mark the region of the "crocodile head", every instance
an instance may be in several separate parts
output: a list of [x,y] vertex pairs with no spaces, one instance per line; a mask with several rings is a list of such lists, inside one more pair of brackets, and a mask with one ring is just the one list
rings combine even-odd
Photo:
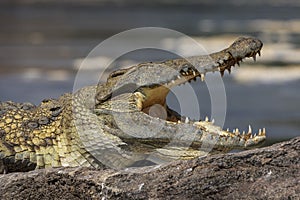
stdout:
[[[263,45],[259,39],[242,37],[237,39],[234,43],[224,50],[208,55],[191,57],[184,59],[178,59],[161,62],[156,62],[142,63],[127,69],[122,69],[111,73],[105,84],[98,88],[97,95],[97,112],[102,114],[109,110],[124,118],[136,119],[142,125],[153,124],[160,127],[163,126],[166,128],[161,129],[159,134],[153,134],[147,130],[141,130],[140,126],[136,129],[136,133],[133,138],[137,141],[140,139],[147,142],[155,140],[157,144],[160,139],[169,138],[168,143],[174,134],[179,134],[180,141],[184,136],[191,134],[188,132],[196,132],[200,135],[191,135],[193,142],[191,142],[190,148],[197,148],[204,142],[209,143],[214,140],[214,149],[217,151],[229,150],[235,148],[241,148],[250,147],[258,144],[265,140],[265,129],[260,129],[257,134],[253,134],[250,125],[248,131],[241,132],[237,129],[231,132],[228,130],[224,130],[206,118],[202,121],[193,121],[180,115],[175,111],[170,109],[166,104],[166,98],[171,88],[177,85],[199,79],[205,81],[205,74],[209,72],[219,71],[223,75],[225,70],[231,71],[231,68],[247,57],[256,60],[256,55],[259,54]],[[124,125],[128,122],[123,122],[115,125],[116,126],[128,127],[129,132],[135,132],[135,125]],[[117,132],[115,134],[124,139],[132,138],[129,134]],[[130,112],[130,116],[122,115]]]

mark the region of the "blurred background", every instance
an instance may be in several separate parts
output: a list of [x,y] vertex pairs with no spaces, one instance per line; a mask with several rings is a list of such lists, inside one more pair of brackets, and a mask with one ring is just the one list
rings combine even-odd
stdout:
[[[1,0],[0,8],[0,101],[32,102],[38,105],[41,100],[51,97],[56,98],[64,93],[72,91],[75,77],[81,62],[95,46],[104,40],[120,32],[133,28],[151,26],[168,28],[179,31],[192,37],[202,45],[208,52],[217,51],[229,45],[240,35],[249,35],[257,37],[263,41],[264,45],[261,57],[257,58],[257,62],[247,61],[239,69],[235,68],[230,76],[226,73],[223,79],[226,90],[227,102],[227,115],[224,128],[247,130],[249,122],[255,131],[259,128],[266,127],[268,136],[266,145],[300,135],[300,0],[267,0],[263,1],[253,0],[225,0],[221,1],[213,0],[156,0],[148,1],[128,0],[6,0]],[[134,63],[168,59],[175,56],[166,52],[145,50],[130,53],[119,58],[113,65],[118,66],[127,66]],[[210,98],[205,85],[198,82],[192,84],[199,97],[199,101],[202,120],[206,115],[210,116]],[[170,39],[168,42],[175,50],[188,51],[188,47],[183,40]],[[178,110],[178,101],[170,96],[168,100],[170,106]],[[127,45],[147,38],[135,38],[131,41],[126,41]],[[196,119],[192,110],[186,115]],[[97,67],[101,67],[101,63],[97,63]]]

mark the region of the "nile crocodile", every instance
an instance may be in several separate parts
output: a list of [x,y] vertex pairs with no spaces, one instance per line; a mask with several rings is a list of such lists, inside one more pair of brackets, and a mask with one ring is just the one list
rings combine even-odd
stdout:
[[198,79],[204,80],[206,72],[218,71],[223,75],[225,70],[230,71],[232,66],[239,64],[245,58],[251,57],[255,60],[263,45],[261,41],[255,38],[239,37],[233,44],[221,51],[207,55],[156,62],[141,63],[126,69],[122,69],[112,72],[105,83],[84,87],[73,94],[67,93],[56,99],[44,99],[38,107],[29,103],[17,103],[9,101],[0,103],[0,172],[28,171],[38,168],[66,166],[70,167],[83,166],[99,168],[104,167],[110,167],[120,169],[126,167],[160,163],[172,160],[194,158],[211,153],[226,152],[238,148],[246,148],[255,146],[265,140],[265,129],[260,129],[257,134],[253,134],[251,128],[246,132],[224,130],[207,119],[196,121],[189,120],[173,110],[166,105],[166,97],[172,87],[190,81]]

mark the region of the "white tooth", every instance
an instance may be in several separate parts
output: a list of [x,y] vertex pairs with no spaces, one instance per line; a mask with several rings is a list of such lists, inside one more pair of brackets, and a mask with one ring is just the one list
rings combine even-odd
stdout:
[[266,132],[266,129],[264,127],[263,129],[263,134],[267,133]]
[[179,79],[182,77],[179,75],[176,77]]
[[250,136],[250,139],[254,138],[253,137],[252,133]]
[[228,127],[226,131],[229,132],[229,128]]
[[194,70],[193,72],[193,76],[196,76],[196,72]]
[[205,79],[205,74],[201,74],[201,81],[204,81]]
[[207,116],[205,118],[206,123],[207,122],[209,121],[209,120]]
[[178,119],[178,123],[181,123],[180,119],[179,121]]
[[259,129],[259,133],[257,134],[261,135],[262,131],[263,130]]
[[236,132],[239,133],[239,129],[237,128],[236,127]]
[[245,131],[243,131],[242,135],[245,135]]
[[252,136],[255,138],[256,137],[256,133]]
[[233,129],[233,133],[235,133],[235,129]]
[[175,84],[175,81],[174,80],[170,81],[173,83],[171,84]]
[[213,125],[215,122],[215,120],[213,118],[211,122]]
[[248,128],[248,133],[252,133],[252,129],[250,124]]
[[188,117],[186,117],[185,122],[185,123],[189,123],[189,121]]

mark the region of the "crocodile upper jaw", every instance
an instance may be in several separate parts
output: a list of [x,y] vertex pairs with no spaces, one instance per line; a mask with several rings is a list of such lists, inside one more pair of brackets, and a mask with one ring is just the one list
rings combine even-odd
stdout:
[[[203,81],[205,81],[205,74],[198,71],[196,67],[195,67],[189,63],[189,59],[185,60],[183,59],[179,59],[181,63],[186,63],[187,68],[180,70],[180,75],[177,76],[163,84],[158,84],[143,86],[138,88],[135,93],[138,98],[138,108],[144,112],[151,115],[151,108],[155,105],[159,105],[166,110],[170,110],[166,104],[166,98],[171,89],[176,86],[187,83],[187,82],[196,81],[198,77]],[[238,44],[245,43],[244,38],[240,38],[232,44],[230,48],[224,50],[224,54],[227,56],[216,64],[218,64],[217,69],[223,77],[224,72],[226,69],[231,73],[231,67],[233,67],[241,61],[246,58],[253,58],[255,62],[257,53],[260,57],[260,52],[262,47],[262,43],[257,44],[255,49],[249,52],[243,52],[243,55],[235,55],[238,48]],[[167,116],[167,118],[163,117],[167,115],[160,113],[163,115],[156,115],[154,116],[169,121],[177,122],[181,120],[181,117],[175,116]],[[220,54],[211,54],[212,58],[215,60],[216,55]],[[257,43],[257,41],[254,42]]]

